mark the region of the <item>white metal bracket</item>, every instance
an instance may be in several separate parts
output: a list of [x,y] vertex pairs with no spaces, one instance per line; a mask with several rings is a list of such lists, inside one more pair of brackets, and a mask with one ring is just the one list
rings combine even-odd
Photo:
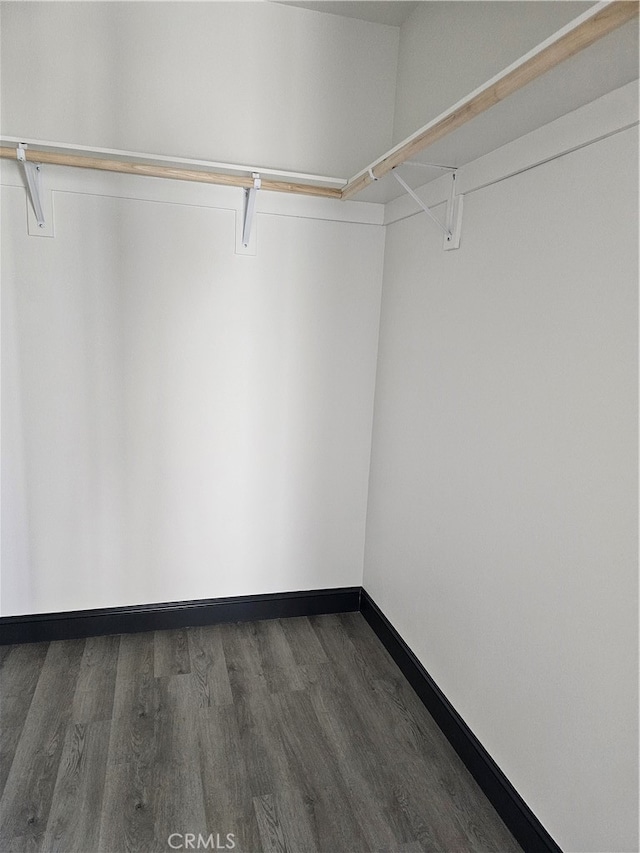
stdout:
[[235,254],[255,256],[257,251],[255,220],[257,197],[257,192],[261,187],[260,173],[252,172],[253,185],[243,191],[242,204],[236,210],[236,235]]
[[19,142],[16,151],[16,157],[22,168],[28,190],[26,203],[28,235],[43,237],[54,237],[53,196],[51,190],[43,191],[41,165],[27,160],[26,155],[27,144]]
[[443,244],[444,251],[460,248],[463,205],[464,195],[456,195],[456,172],[451,173],[451,182],[450,195],[447,203],[446,218],[446,232]]
[[17,159],[22,165],[38,227],[41,229],[45,229],[45,218],[42,200],[42,184],[41,165],[26,160],[26,147],[23,143],[19,143],[16,150]]
[[244,209],[243,226],[242,243],[245,248],[248,248],[250,241],[253,222],[255,216],[256,200],[257,192],[261,187],[261,179],[259,173],[252,173],[253,183],[253,187],[245,190],[245,198]]
[[444,238],[443,248],[447,250],[459,248],[460,242],[462,218],[462,204],[463,196],[455,195],[455,188],[456,172],[449,167],[441,167],[451,171],[452,180],[450,196],[447,204],[446,223],[442,223],[433,212],[399,174],[396,167],[392,173],[398,182],[437,226],[443,232]]

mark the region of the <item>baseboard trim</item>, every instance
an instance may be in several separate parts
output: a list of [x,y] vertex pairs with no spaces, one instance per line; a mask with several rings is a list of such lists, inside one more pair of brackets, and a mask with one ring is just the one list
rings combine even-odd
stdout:
[[560,848],[534,814],[431,677],[411,650],[367,592],[363,588],[360,600],[360,611],[411,685],[414,690],[460,757],[510,831],[526,853],[563,853]]
[[189,601],[5,617],[0,617],[0,645],[81,638],[111,634],[129,633],[209,625],[218,623],[316,615],[359,611],[361,587],[347,587]]

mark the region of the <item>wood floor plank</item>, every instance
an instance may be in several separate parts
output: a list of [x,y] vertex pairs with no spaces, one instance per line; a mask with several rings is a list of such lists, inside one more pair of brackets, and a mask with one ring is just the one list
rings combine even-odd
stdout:
[[[138,741],[133,739],[129,761],[112,761],[112,752],[110,748],[98,849],[107,853],[120,850],[147,853],[167,850],[167,840],[172,833],[191,832],[208,836],[198,757],[197,732],[193,717],[193,692],[189,674],[156,679],[159,700],[153,718],[153,730]],[[112,720],[112,741],[114,732],[124,718]]]
[[335,668],[328,660],[327,662],[315,664],[298,665],[298,672],[303,684],[305,690],[311,693],[324,690],[336,690],[340,689],[340,682],[337,676]]
[[[254,799],[254,807],[260,828],[263,851],[283,849],[287,853],[320,853],[315,840],[310,818],[309,805],[298,789],[289,789],[276,794]],[[271,830],[274,823],[276,831]]]
[[108,766],[103,795],[103,805],[100,823],[99,840],[97,848],[98,853],[154,853],[158,850],[166,851],[167,847],[166,838],[163,846],[158,845],[155,834],[154,815],[151,805],[151,788],[153,784],[153,769],[148,765],[140,765],[133,759],[131,762],[121,762]]
[[42,834],[46,826],[67,726],[71,713],[71,699],[74,694],[84,647],[84,639],[50,643],[16,750],[0,803],[0,841],[21,836],[33,837]]
[[197,715],[198,756],[207,823],[210,832],[215,831],[225,838],[228,832],[234,834],[236,853],[251,853],[260,849],[258,826],[254,810],[249,776],[235,709],[232,704],[200,710]]
[[272,698],[267,689],[248,691],[233,705],[236,718],[240,745],[248,773],[248,782],[252,797],[275,793],[294,785],[294,777],[291,773],[280,734],[276,712]]
[[0,669],[0,797],[2,796],[32,699],[48,649],[49,643],[36,643],[2,647],[5,652]]
[[254,623],[233,623],[219,626],[222,640],[230,685],[234,702],[238,702],[245,697],[261,691],[269,692],[268,684],[263,671],[257,633]]
[[190,662],[187,629],[174,629],[176,630],[156,631],[154,635],[154,676],[159,677],[165,677],[190,673]]
[[72,718],[73,722],[88,722],[111,719],[113,707],[120,635],[87,638],[81,664],[73,703]]
[[371,850],[382,851],[393,850],[401,843],[415,840],[411,826],[403,812],[398,808],[394,796],[395,777],[389,773],[385,762],[381,762],[376,747],[376,741],[362,723],[347,692],[324,690],[313,693],[311,700],[330,749],[338,760],[337,765],[351,794],[355,814]]
[[0,646],[0,673],[6,659],[9,655],[14,647],[13,645],[6,644]]
[[142,677],[154,676],[155,632],[141,632],[143,633],[127,634],[121,636],[118,650],[116,695],[118,684]]
[[110,721],[101,721],[86,723],[72,723],[68,726],[46,830],[41,848],[48,853],[84,853],[98,849],[100,823],[110,735]]
[[328,744],[308,694],[304,692],[280,693],[272,698],[277,713],[276,718],[285,751],[289,774],[294,777],[294,784],[288,787],[300,790],[306,802],[311,807],[310,814],[313,837],[320,850],[332,850],[369,851],[369,847],[352,807],[351,793],[344,781],[339,768],[339,762]]
[[253,799],[255,812],[258,824],[263,853],[292,853],[286,843],[275,805],[273,796],[267,794]]
[[3,853],[41,853],[42,849],[42,835],[24,835],[8,840],[4,845],[2,849]]
[[283,629],[282,620],[263,620],[255,623],[255,637],[263,674],[270,694],[290,690],[304,690],[304,682],[296,662],[294,654]]
[[0,671],[0,726],[22,726],[26,718],[31,702],[49,647],[49,643],[35,643],[7,647],[11,652],[6,656]]
[[204,626],[190,629],[189,634],[190,667],[196,689],[196,700],[198,707],[222,706],[233,702],[233,698],[222,640],[222,635],[217,626]]
[[115,682],[109,755],[109,766],[132,761],[138,766],[152,760],[157,715],[160,704],[159,684],[154,675],[154,636],[152,632],[121,636]]
[[0,798],[2,795],[13,760],[16,748],[23,728],[23,724],[9,726],[0,723]]
[[293,652],[295,662],[299,665],[327,663],[328,659],[327,655],[314,630],[308,617],[296,617],[282,620],[282,627],[285,635]]
[[187,831],[208,836],[201,777],[199,770],[197,729],[194,723],[193,693],[189,683],[192,679],[179,676],[160,679],[160,713],[157,718],[157,726],[155,736],[156,748],[153,769],[155,775],[152,798],[155,830],[157,841],[167,843],[168,836],[175,832]]

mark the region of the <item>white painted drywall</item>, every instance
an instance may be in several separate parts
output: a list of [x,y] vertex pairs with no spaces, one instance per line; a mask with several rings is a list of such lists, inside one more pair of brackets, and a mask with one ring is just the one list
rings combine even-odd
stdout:
[[521,2],[486,0],[461,0],[457,2],[421,2],[401,27],[393,139],[395,145],[457,102],[593,5],[587,2]]
[[264,2],[39,3],[2,3],[2,99],[1,132],[6,135],[308,172],[347,178],[391,145],[399,32],[397,28]]
[[466,196],[461,249],[442,253],[440,236],[423,215],[412,216],[387,227],[364,577],[364,586],[564,851],[638,851],[638,699],[637,332],[638,328],[637,129],[631,129]]
[[[201,206],[204,188],[195,188],[195,205],[71,192],[54,192],[55,239],[27,236],[25,189],[6,185],[2,188],[3,384],[3,523],[2,614],[7,615],[361,584],[384,231],[381,226],[262,213],[257,216],[257,256],[235,256],[235,210]],[[174,186],[154,179],[129,179],[126,191],[117,175],[114,192],[132,194],[132,186]],[[241,191],[210,187],[221,196],[241,196]],[[300,200],[307,215],[314,200]]]

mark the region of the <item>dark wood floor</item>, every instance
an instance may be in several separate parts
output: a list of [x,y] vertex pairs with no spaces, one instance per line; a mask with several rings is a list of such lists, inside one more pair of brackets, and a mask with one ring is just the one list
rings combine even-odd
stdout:
[[516,853],[517,845],[360,614],[354,613],[16,646],[0,648],[0,850],[4,853],[126,853],[165,853],[177,845],[204,843],[224,847],[231,832],[237,853],[361,853],[419,853],[423,851]]

